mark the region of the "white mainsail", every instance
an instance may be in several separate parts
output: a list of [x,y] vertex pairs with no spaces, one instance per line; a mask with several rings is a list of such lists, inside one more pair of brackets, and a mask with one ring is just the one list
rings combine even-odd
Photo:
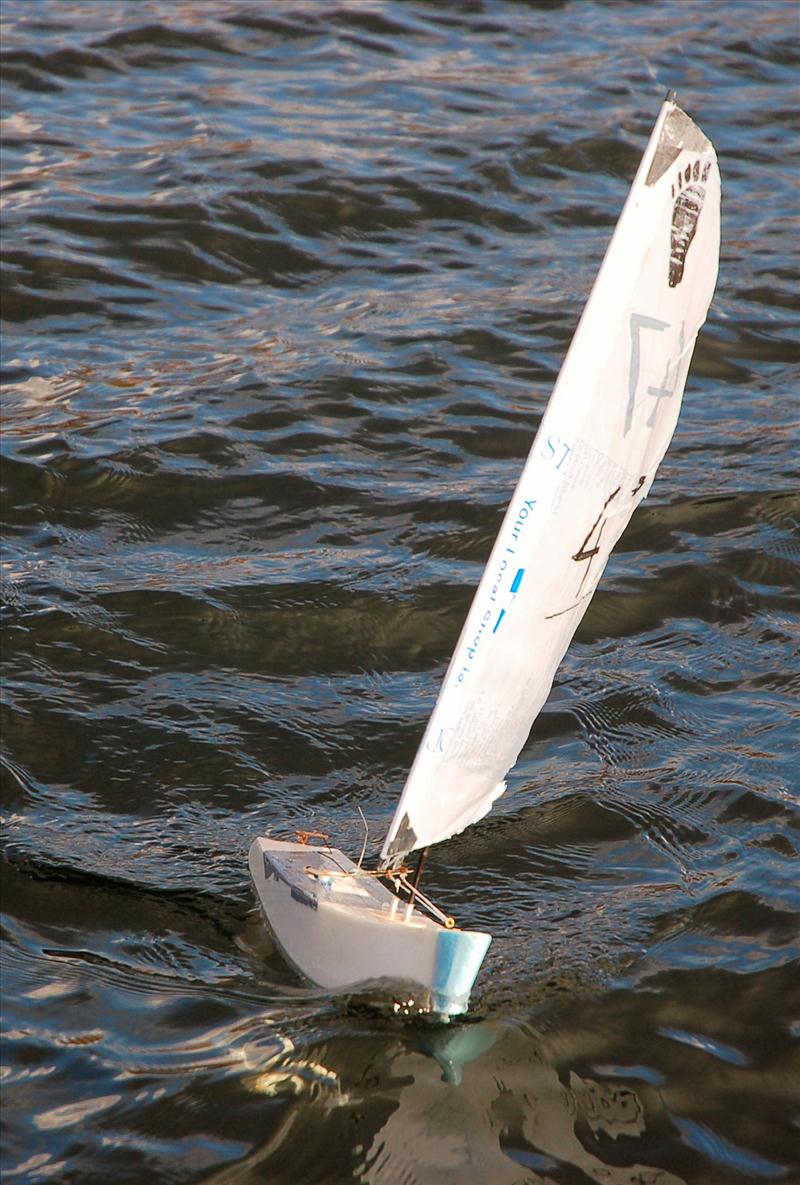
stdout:
[[552,685],[555,672],[590,601],[611,552],[637,505],[646,495],[674,431],[696,336],[706,317],[716,282],[719,251],[720,180],[714,148],[694,122],[669,98],[664,103],[481,580],[381,852],[381,865],[396,864],[409,852],[446,839],[483,817],[505,788],[504,777],[515,762]]

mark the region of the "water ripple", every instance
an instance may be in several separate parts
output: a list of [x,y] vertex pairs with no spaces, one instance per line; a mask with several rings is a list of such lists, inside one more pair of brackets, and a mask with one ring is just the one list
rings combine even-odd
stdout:
[[[6,1155],[10,1180],[269,1180],[514,1182],[555,1176],[672,1185],[796,1174],[800,818],[796,752],[798,560],[796,172],[796,46],[789,4],[699,2],[434,5],[421,0],[6,2],[2,11],[3,544],[2,788],[9,1109]],[[672,86],[716,142],[725,179],[719,289],[694,357],[682,418],[652,493],[623,539],[494,814],[429,857],[428,890],[462,921],[495,934],[469,1025],[434,1032],[299,985],[253,914],[244,856],[252,834],[324,829],[349,850],[379,845],[486,557],[664,91]]]

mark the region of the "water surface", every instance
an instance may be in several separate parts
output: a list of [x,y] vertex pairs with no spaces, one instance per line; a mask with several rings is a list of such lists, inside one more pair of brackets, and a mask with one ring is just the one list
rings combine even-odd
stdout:
[[[797,749],[798,593],[797,10],[791,3],[442,3],[388,0],[3,2],[3,692],[5,1172],[9,1181],[517,1185],[588,1182],[712,1185],[800,1180],[800,798]],[[460,922],[495,934],[467,1022],[444,1029],[402,1022],[300,984],[269,945],[251,897],[245,854],[254,835],[317,828],[358,852],[365,812],[372,849],[380,844],[483,565],[663,96],[670,87],[716,144],[723,174],[723,247],[718,291],[693,363],[678,431],[649,498],[626,532],[495,813],[431,855],[426,887]]]

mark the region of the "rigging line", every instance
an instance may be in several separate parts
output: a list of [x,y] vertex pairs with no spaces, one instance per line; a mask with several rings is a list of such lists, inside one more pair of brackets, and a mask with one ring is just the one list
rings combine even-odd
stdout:
[[456,925],[455,919],[447,914],[432,902],[419,888],[413,890],[411,884],[405,875],[401,875],[393,879],[393,883],[409,895],[409,906],[423,907],[437,920],[441,922],[446,929],[453,929]]
[[411,895],[412,903],[416,896],[421,879],[424,866],[428,853],[429,849],[426,845],[421,851],[413,877],[410,883]]
[[358,804],[357,809],[361,817],[364,827],[364,838],[361,853],[357,865],[357,871],[361,871],[361,870],[367,847],[369,832],[367,821],[361,808]]

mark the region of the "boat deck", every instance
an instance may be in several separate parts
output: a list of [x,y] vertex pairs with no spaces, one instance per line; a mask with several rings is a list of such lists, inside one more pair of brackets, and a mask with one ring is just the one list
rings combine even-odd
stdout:
[[[399,899],[375,876],[362,870],[338,849],[313,847],[299,843],[291,844],[276,841],[274,849],[270,847],[270,840],[261,840],[266,878],[278,878],[288,886],[294,898],[313,908],[318,908],[320,904],[346,906],[351,910],[362,910],[402,918],[406,904]],[[415,910],[411,924],[438,928],[437,922]]]

